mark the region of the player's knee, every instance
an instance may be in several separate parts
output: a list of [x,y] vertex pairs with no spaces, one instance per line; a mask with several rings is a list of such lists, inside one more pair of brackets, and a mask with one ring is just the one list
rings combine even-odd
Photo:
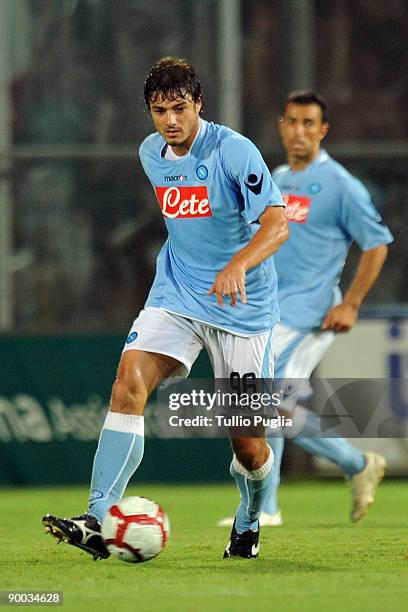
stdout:
[[253,471],[258,469],[268,460],[269,450],[266,444],[260,439],[248,439],[240,442],[239,444],[235,445],[235,453],[239,462],[249,471]]
[[131,370],[127,369],[122,371],[119,369],[117,377],[112,388],[111,405],[110,409],[114,411],[135,414],[142,414],[148,398],[148,391],[143,377],[139,369],[136,367]]

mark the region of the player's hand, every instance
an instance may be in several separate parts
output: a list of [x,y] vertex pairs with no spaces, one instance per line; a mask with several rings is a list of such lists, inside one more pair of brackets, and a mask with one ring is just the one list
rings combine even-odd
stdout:
[[224,302],[222,297],[230,297],[232,306],[237,305],[237,297],[239,292],[240,298],[242,303],[247,303],[245,282],[246,276],[246,272],[243,265],[235,263],[229,263],[223,270],[218,273],[213,284],[208,293],[209,296],[215,293],[218,305],[222,306]]
[[358,319],[358,308],[349,303],[343,302],[329,310],[321,327],[322,330],[331,330],[340,333],[348,332],[355,324]]

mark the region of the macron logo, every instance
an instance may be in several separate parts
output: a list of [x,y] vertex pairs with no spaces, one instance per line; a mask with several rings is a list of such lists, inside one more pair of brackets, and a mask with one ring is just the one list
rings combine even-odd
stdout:
[[187,179],[187,175],[167,175],[163,177],[166,182],[173,182],[180,181],[180,182],[188,180]]
[[208,193],[207,186],[197,186],[193,187],[155,187],[156,195],[164,217],[168,219],[174,219],[179,218],[183,219],[190,218],[211,217],[212,213],[208,197]]

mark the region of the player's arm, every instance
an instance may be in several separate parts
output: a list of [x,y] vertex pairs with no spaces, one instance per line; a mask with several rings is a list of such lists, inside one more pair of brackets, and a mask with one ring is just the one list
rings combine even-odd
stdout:
[[352,282],[344,297],[342,303],[334,307],[329,310],[322,325],[322,330],[332,330],[338,332],[347,332],[354,326],[358,319],[358,315],[360,307],[365,297],[376,281],[379,275],[387,256],[388,250],[387,245],[381,245],[363,253],[360,258],[357,270]]
[[242,303],[246,303],[246,291],[245,286],[246,272],[259,264],[278,250],[288,237],[288,225],[284,207],[267,206],[259,218],[260,228],[247,245],[236,253],[224,269],[217,274],[214,283],[209,291],[209,295],[215,294],[219,305],[223,305],[223,296],[231,298],[231,305],[235,306],[237,302],[237,296],[239,292]]

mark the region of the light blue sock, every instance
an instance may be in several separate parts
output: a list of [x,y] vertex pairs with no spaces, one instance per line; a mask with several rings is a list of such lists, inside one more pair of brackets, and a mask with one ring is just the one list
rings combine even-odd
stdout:
[[[365,456],[363,451],[353,446],[344,438],[322,437],[319,435],[321,431],[321,420],[319,415],[301,406],[299,413],[300,417],[305,421],[299,435],[293,438],[293,442],[304,449],[311,454],[323,457],[336,464],[350,477],[352,477],[363,470],[365,466]],[[296,416],[297,408],[294,415],[294,423],[296,426]]]
[[281,463],[284,446],[284,437],[282,436],[275,437],[275,436],[268,437],[268,442],[273,451],[274,457],[274,463],[272,469],[271,480],[270,478],[268,492],[262,510],[269,514],[275,514],[279,511],[278,492],[280,481],[280,475]]
[[106,513],[111,506],[122,498],[129,480],[138,467],[142,459],[144,451],[144,416],[108,412],[100,437],[94,461],[88,512],[102,522]]
[[270,454],[266,462],[258,469],[253,471],[249,471],[240,464],[234,454],[234,457],[230,467],[231,476],[235,479],[240,493],[240,503],[237,509],[235,527],[238,533],[242,533],[250,529],[257,529],[259,517],[268,491],[272,474],[273,460],[273,452],[270,448]]
[[235,479],[239,492],[240,498],[240,502],[237,509],[235,518],[236,522],[236,527],[238,524],[240,528],[240,532],[245,531],[251,527],[247,527],[243,528],[242,526],[248,524],[247,517],[247,510],[249,503],[249,492],[246,478],[235,470],[232,461],[230,467],[230,472],[231,476]]

